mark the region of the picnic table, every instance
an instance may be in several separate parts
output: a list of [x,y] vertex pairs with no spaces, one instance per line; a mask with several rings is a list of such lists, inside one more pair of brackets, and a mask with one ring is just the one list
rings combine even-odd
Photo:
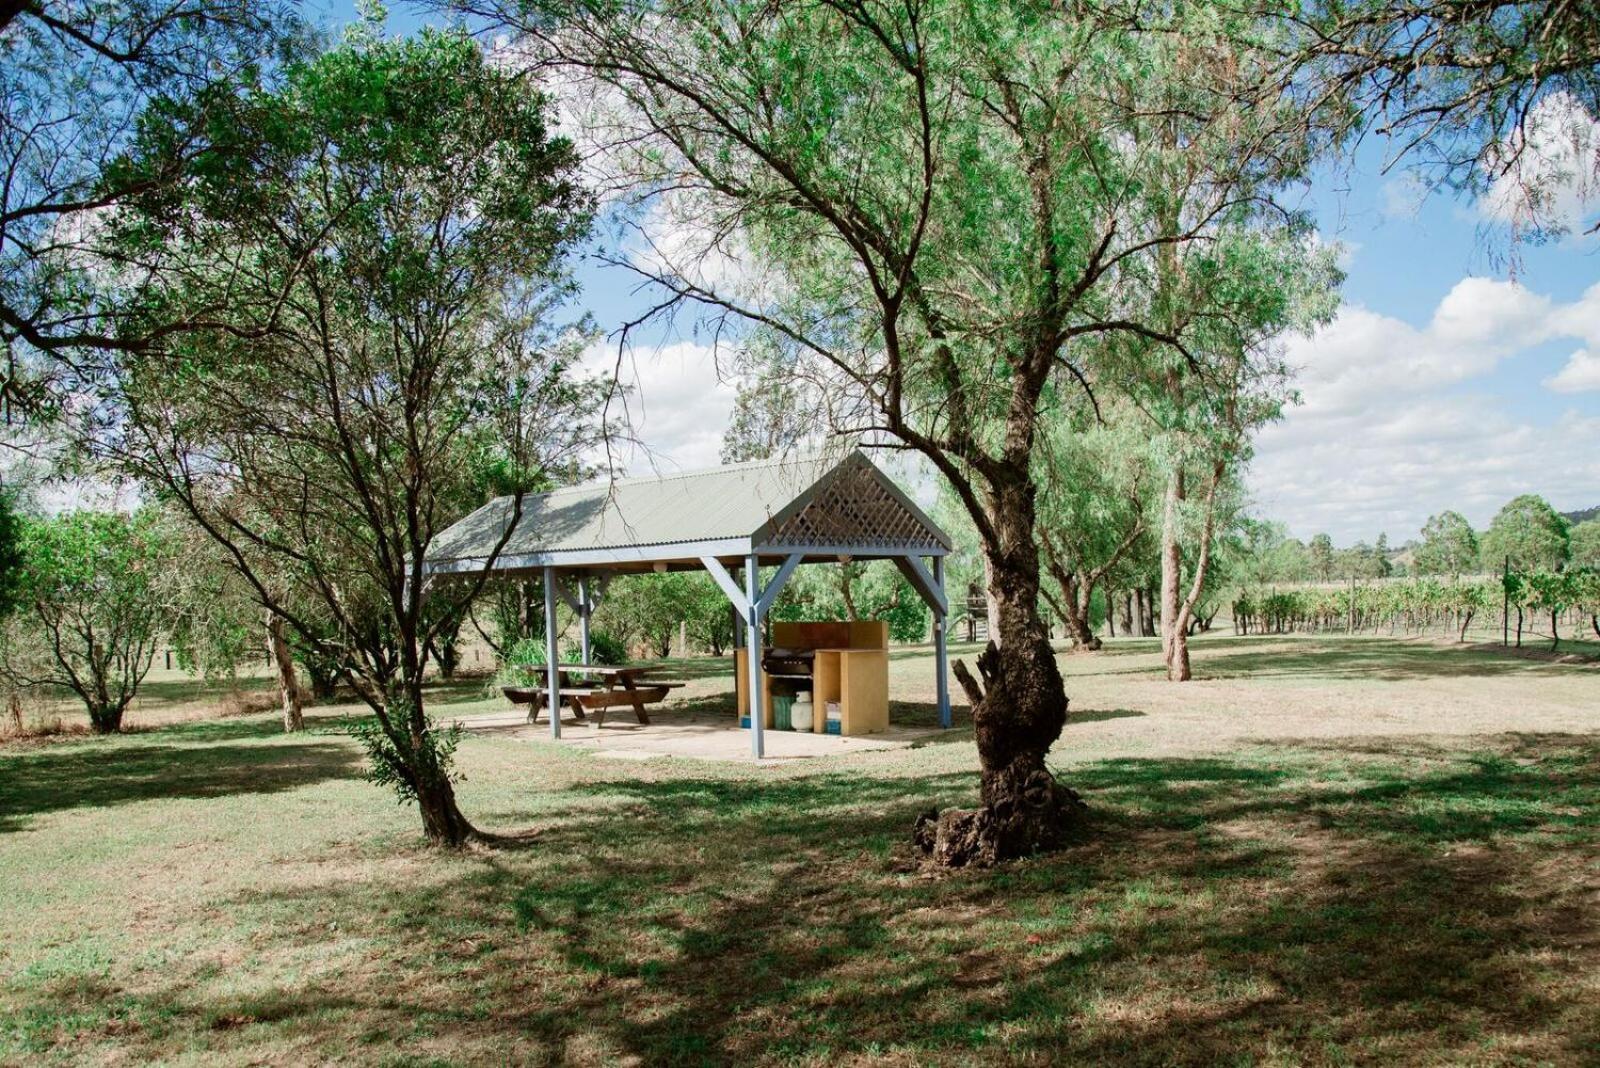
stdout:
[[[560,697],[571,708],[577,720],[587,722],[586,710],[596,712],[595,727],[602,727],[607,708],[631,705],[640,725],[650,724],[646,705],[661,702],[672,689],[681,688],[685,683],[653,680],[646,677],[660,669],[655,666],[621,666],[578,663],[563,665],[560,674]],[[503,687],[503,693],[512,703],[529,705],[528,722],[536,723],[538,713],[549,703],[547,688]]]

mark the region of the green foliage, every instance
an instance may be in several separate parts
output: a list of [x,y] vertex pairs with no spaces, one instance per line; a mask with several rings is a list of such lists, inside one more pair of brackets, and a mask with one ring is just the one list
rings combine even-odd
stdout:
[[368,758],[366,778],[376,785],[392,789],[402,804],[419,802],[419,783],[457,782],[461,778],[454,768],[456,751],[464,731],[459,722],[441,730],[434,719],[424,713],[417,717],[410,716],[405,697],[396,695],[388,700],[389,715],[407,721],[420,717],[421,730],[408,734],[400,734],[385,727],[377,717],[351,717],[344,722],[344,729],[360,743]]
[[[521,639],[502,655],[500,667],[495,677],[495,685],[530,688],[543,686],[547,679],[546,671],[547,659],[545,642],[542,637]],[[582,650],[576,643],[565,643],[560,655],[563,663],[575,664],[582,662]]]
[[627,663],[629,659],[627,648],[621,640],[604,630],[591,629],[589,662],[602,665],[622,665]]
[[1330,536],[1325,533],[1319,533],[1312,538],[1308,546],[1308,556],[1313,578],[1325,582],[1333,579],[1336,566],[1335,550]]
[[544,618],[542,584],[535,580],[520,578],[490,578],[472,607],[476,617],[486,619],[492,631],[487,636],[498,656],[505,656],[507,651],[525,639],[537,639],[542,643],[544,632]]
[[1231,582],[1248,586],[1262,586],[1274,583],[1290,583],[1311,581],[1319,577],[1307,545],[1288,537],[1282,524],[1241,517],[1238,536],[1219,546],[1220,582]]
[[1082,614],[1088,606],[1083,603],[1103,581],[1115,586],[1126,584],[1133,574],[1154,565],[1155,539],[1150,536],[1162,481],[1162,459],[1143,414],[1126,405],[1096,410],[1085,402],[1073,406],[1040,430],[1041,444],[1034,464],[1038,485],[1038,536],[1047,577],[1053,584],[1051,595],[1062,611]]
[[1570,564],[1575,567],[1600,570],[1600,519],[1591,519],[1577,524],[1571,528],[1569,544]]
[[644,645],[652,656],[668,656],[680,623],[685,623],[693,642],[717,655],[732,644],[732,628],[729,602],[719,586],[703,572],[672,572],[622,576],[613,579],[594,621],[625,645]]
[[862,619],[887,621],[891,641],[914,642],[927,640],[931,616],[921,597],[890,561],[875,561],[870,563],[828,564],[798,568],[768,613],[771,619],[786,621]]
[[471,576],[424,593],[417,561],[426,557],[437,534],[494,490],[535,490],[578,467],[597,436],[599,384],[573,370],[589,331],[584,321],[561,325],[557,313],[572,291],[567,255],[590,223],[590,198],[575,180],[577,156],[546,120],[546,102],[522,72],[489,61],[467,33],[426,31],[402,41],[361,33],[330,51],[188,101],[153,109],[124,165],[133,175],[183,171],[182,183],[155,185],[108,221],[108,230],[149,281],[126,296],[126,314],[162,342],[121,353],[106,381],[105,407],[124,417],[95,441],[102,455],[199,515],[267,594],[305,648],[335,651],[389,740],[388,758],[421,761],[409,770],[428,834],[456,844],[470,833],[444,778],[431,770],[422,687],[429,651],[443,655],[475,589]]
[[1360,540],[1353,547],[1337,551],[1334,556],[1334,569],[1336,577],[1366,579],[1385,578],[1391,573],[1391,566],[1385,554],[1376,547]]
[[281,0],[87,0],[73,3],[15,3],[4,6],[0,67],[0,95],[4,101],[4,122],[0,124],[0,168],[5,172],[4,227],[0,231],[0,316],[5,322],[6,373],[0,379],[7,416],[60,416],[79,380],[73,373],[89,363],[86,351],[131,340],[104,291],[124,260],[102,244],[104,220],[129,196],[182,181],[182,169],[134,170],[118,158],[143,128],[140,113],[199,100],[230,84],[244,70],[266,66],[302,47],[308,35],[293,6]]
[[25,560],[23,543],[24,519],[18,510],[15,494],[0,486],[0,619],[4,619],[24,603],[22,585],[24,574]]
[[264,612],[249,586],[213,540],[183,517],[169,511],[161,517],[181,556],[182,564],[170,570],[165,589],[171,620],[167,636],[177,653],[181,668],[209,679],[233,678],[241,664],[259,660],[265,639]]
[[22,522],[19,545],[22,562],[17,594],[28,607],[6,621],[0,643],[0,671],[15,687],[62,687],[83,700],[94,729],[103,733],[119,730],[123,715],[150,667],[160,638],[171,617],[165,591],[179,560],[169,531],[149,509],[134,514],[82,511]]
[[1508,558],[1512,569],[1517,571],[1558,570],[1568,558],[1569,533],[1567,521],[1541,497],[1529,494],[1516,497],[1497,513],[1481,543],[1484,569],[1498,572]]
[[1600,570],[1570,568],[1559,572],[1539,570],[1478,578],[1447,580],[1431,577],[1366,584],[1241,590],[1232,605],[1235,628],[1244,633],[1298,631],[1342,632],[1353,624],[1355,630],[1401,626],[1409,631],[1441,628],[1462,631],[1473,618],[1492,610],[1498,623],[1500,606],[1545,613],[1562,613],[1573,610],[1588,614],[1600,613]]
[[1480,555],[1477,537],[1468,521],[1457,511],[1445,511],[1428,519],[1422,530],[1423,541],[1415,552],[1415,568],[1419,574],[1458,576],[1477,567]]
[[1588,166],[1575,129],[1600,112],[1600,45],[1594,5],[1539,0],[1493,4],[1468,11],[1448,4],[1420,4],[1383,0],[1344,0],[1286,9],[1305,35],[1301,43],[1314,76],[1306,81],[1324,91],[1350,97],[1354,128],[1381,129],[1430,188],[1449,187],[1491,197],[1501,181],[1514,180],[1517,194],[1501,204],[1519,240],[1553,240],[1592,220],[1566,194],[1573,175],[1568,164],[1539,159],[1523,147],[1556,143],[1569,136],[1579,170]]
[[1458,627],[1477,614],[1501,603],[1501,587],[1498,579],[1443,581],[1431,577],[1369,584],[1243,590],[1233,600],[1232,613],[1236,629],[1244,633],[1298,631],[1341,632],[1352,626],[1358,630],[1390,625],[1403,619],[1409,628]]

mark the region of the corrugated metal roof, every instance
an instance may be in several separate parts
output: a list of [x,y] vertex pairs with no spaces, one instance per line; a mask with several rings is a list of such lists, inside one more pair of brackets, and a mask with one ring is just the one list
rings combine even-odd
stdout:
[[[903,525],[910,522],[927,538],[948,545],[948,539],[863,455],[855,451],[845,458],[810,456],[733,465],[675,475],[606,481],[523,498],[523,515],[501,553],[503,559],[553,553],[591,554],[607,550],[633,550],[632,560],[641,548],[750,538],[761,532],[771,519],[788,510],[836,471],[875,475],[892,496]],[[499,498],[472,513],[438,536],[427,558],[431,567],[487,557],[500,537],[511,513],[511,498]]]

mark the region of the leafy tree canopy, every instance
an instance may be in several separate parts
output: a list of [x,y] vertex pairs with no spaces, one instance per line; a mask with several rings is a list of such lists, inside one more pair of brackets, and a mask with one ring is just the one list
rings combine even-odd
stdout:
[[520,517],[521,494],[572,468],[597,439],[595,384],[571,372],[587,334],[554,321],[571,288],[565,255],[589,225],[589,200],[576,183],[573,147],[548,129],[544,99],[522,73],[488,62],[468,35],[427,31],[406,40],[383,40],[370,25],[330,52],[288,65],[280,76],[216,90],[153,112],[125,168],[134,173],[169,167],[174,145],[200,139],[213,149],[186,162],[186,181],[135,197],[116,221],[118,246],[147,263],[148,282],[130,288],[127,303],[150,326],[182,325],[108,366],[100,453],[180,505],[226,549],[262,604],[272,608],[307,645],[330,653],[374,715],[363,731],[377,778],[419,802],[428,836],[456,845],[475,833],[454,804],[448,738],[431,727],[421,687],[433,651],[445,649],[486,572],[425,587],[420,567],[436,535],[491,491],[511,492],[510,520]]
[[1522,571],[1557,570],[1568,560],[1569,524],[1541,497],[1527,493],[1511,500],[1495,516],[1481,542],[1485,568],[1497,572],[1508,558],[1513,569]]
[[1456,577],[1477,567],[1479,559],[1478,539],[1470,524],[1460,513],[1448,510],[1429,518],[1421,531],[1423,540],[1415,551],[1415,566],[1418,573],[1426,575],[1447,575]]
[[15,686],[56,686],[76,694],[84,704],[94,729],[101,733],[119,731],[125,711],[145,677],[170,618],[167,590],[179,558],[169,529],[151,509],[134,513],[80,511],[44,519],[29,519],[22,522],[20,544],[22,564],[17,591],[27,607],[7,620],[0,643],[0,672]]

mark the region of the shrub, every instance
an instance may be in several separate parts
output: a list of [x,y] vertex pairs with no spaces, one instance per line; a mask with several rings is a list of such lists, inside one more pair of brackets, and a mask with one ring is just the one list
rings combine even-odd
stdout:
[[622,665],[628,661],[628,652],[624,642],[607,632],[598,630],[591,633],[591,648],[590,659],[592,663],[607,665]]
[[[542,686],[546,680],[546,655],[544,637],[525,637],[517,641],[504,653],[501,665],[494,679],[495,686],[534,687]],[[580,658],[580,650],[574,646],[570,646],[562,651],[562,660],[566,663],[577,663]]]

